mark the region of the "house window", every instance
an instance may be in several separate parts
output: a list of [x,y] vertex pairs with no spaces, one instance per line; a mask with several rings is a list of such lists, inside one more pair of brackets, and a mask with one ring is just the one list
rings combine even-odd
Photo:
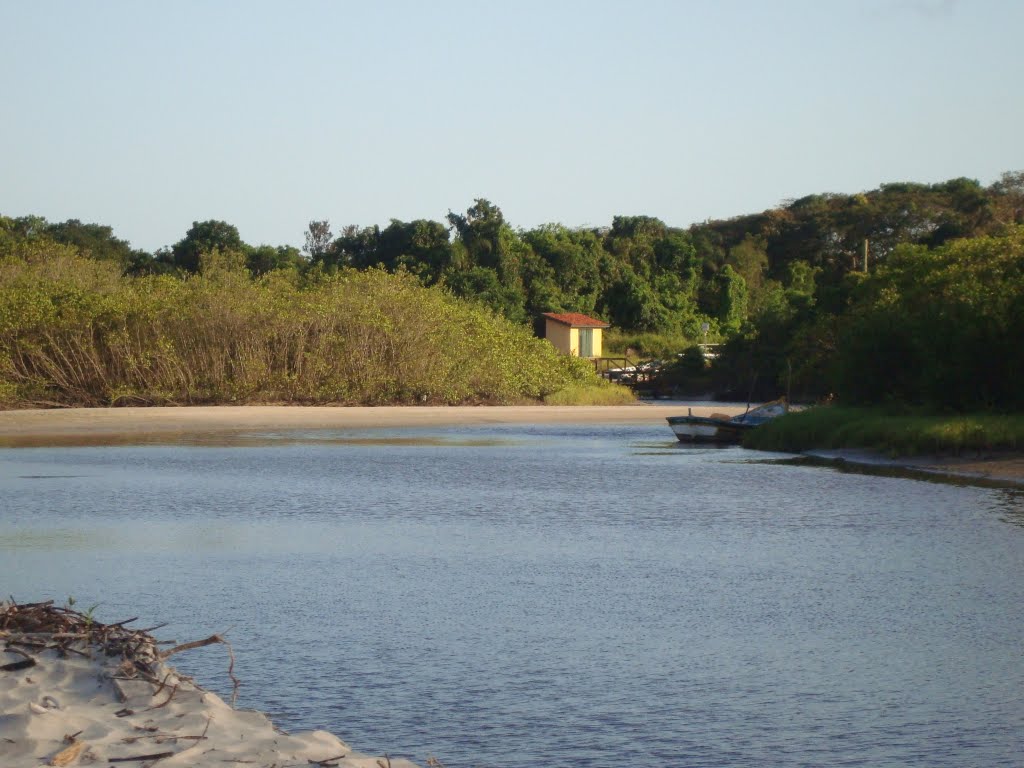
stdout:
[[593,357],[593,329],[589,328],[582,328],[578,330],[579,336],[579,357]]

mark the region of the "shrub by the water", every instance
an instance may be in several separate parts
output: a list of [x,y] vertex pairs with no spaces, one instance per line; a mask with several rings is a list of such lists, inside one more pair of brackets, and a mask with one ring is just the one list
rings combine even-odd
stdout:
[[201,274],[181,279],[166,276],[122,277],[116,265],[79,257],[74,249],[45,242],[25,245],[0,259],[0,403],[4,406],[170,404],[270,402],[360,404],[511,402],[536,401],[560,390],[596,380],[587,362],[558,355],[550,344],[476,304],[461,301],[438,289],[422,287],[413,277],[374,270],[310,277],[302,285],[293,273],[271,273],[255,281],[231,266],[231,258],[208,259]]
[[607,406],[628,405],[636,402],[636,398],[633,392],[627,387],[617,384],[601,380],[594,381],[570,386],[543,397],[546,405],[578,405]]
[[865,448],[896,456],[928,454],[960,454],[964,452],[1017,451],[1024,449],[1024,416],[1016,414],[975,413],[971,414],[940,414],[890,408],[865,408],[822,406],[788,414],[770,421],[750,432],[744,439],[744,446],[749,448],[794,452],[825,448]]

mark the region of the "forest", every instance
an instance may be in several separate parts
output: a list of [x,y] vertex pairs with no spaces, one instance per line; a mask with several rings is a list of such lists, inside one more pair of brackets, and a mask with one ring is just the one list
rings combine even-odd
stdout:
[[[616,216],[606,228],[571,228],[558,224],[516,229],[497,205],[483,198],[441,220],[392,221],[385,227],[310,221],[302,247],[245,244],[235,226],[221,220],[196,221],[178,242],[152,253],[134,249],[105,225],[70,220],[53,224],[40,216],[0,217],[0,379],[8,402],[76,401],[101,402],[201,402],[261,398],[317,402],[467,402],[539,397],[590,376],[581,365],[544,359],[529,383],[483,385],[485,361],[533,348],[543,312],[581,312],[610,322],[612,351],[677,361],[664,370],[685,384],[688,375],[722,397],[767,399],[775,396],[858,405],[896,402],[942,410],[1021,410],[1024,397],[1016,382],[1024,362],[1024,172],[1008,172],[988,187],[966,177],[935,184],[892,183],[858,194],[817,193],[756,213],[676,228],[648,215]],[[442,320],[429,343],[387,341],[403,309],[421,303]],[[167,330],[185,310],[196,328],[230,306],[239,312],[217,326],[223,338],[185,341],[185,330]],[[412,363],[413,350],[429,348],[438,361],[465,337],[463,323],[476,324],[474,346],[457,354],[458,365]],[[390,380],[384,371],[419,365],[418,382]],[[382,361],[378,379],[350,379],[357,366]],[[401,296],[369,306],[350,306],[357,293]],[[696,344],[719,343],[718,356],[708,368]],[[87,369],[108,382],[64,386]],[[476,366],[476,373],[457,385],[455,369]],[[510,340],[499,355],[487,344],[505,336]],[[201,371],[220,366],[221,385]],[[263,361],[241,373],[246,354]],[[353,369],[341,379],[337,369],[343,357]],[[176,363],[157,352],[173,348]],[[53,383],[59,371],[66,393]]]

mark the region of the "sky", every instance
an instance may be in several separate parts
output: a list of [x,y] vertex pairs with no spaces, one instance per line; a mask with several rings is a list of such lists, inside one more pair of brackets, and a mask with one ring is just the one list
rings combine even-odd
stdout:
[[574,227],[608,226],[615,215],[651,215],[673,226],[758,212],[808,194],[861,192],[898,180],[932,183],[965,176],[989,185],[1007,171],[1024,170],[1024,3],[1020,0],[589,0],[417,1],[105,0],[96,2],[0,0],[0,215],[74,219],[111,226],[117,236],[148,252],[180,241],[194,221],[217,219],[234,224],[246,243],[302,246],[309,221],[328,219],[334,229],[420,219],[440,220],[484,197],[500,207],[511,226],[527,229],[551,221]]

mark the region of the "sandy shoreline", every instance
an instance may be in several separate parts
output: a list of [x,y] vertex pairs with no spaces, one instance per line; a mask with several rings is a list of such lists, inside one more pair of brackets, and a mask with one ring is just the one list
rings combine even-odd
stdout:
[[[671,405],[638,404],[626,406],[550,406],[406,407],[224,406],[39,409],[0,411],[0,445],[42,445],[50,438],[58,445],[78,437],[88,442],[104,437],[209,435],[256,431],[388,428],[530,423],[599,423],[664,424],[665,417],[684,413],[687,406]],[[691,407],[695,415],[709,415],[714,412],[732,415],[742,412],[742,408],[725,405]]]
[[214,637],[162,651],[152,636],[116,625],[103,625],[53,605],[17,606],[0,603],[0,754],[2,768],[118,764],[164,768],[222,768],[228,765],[244,765],[256,768],[378,768],[417,768],[405,759],[382,759],[353,752],[345,742],[325,731],[286,733],[278,730],[262,712],[234,708],[162,662],[164,657],[212,643]]
[[[0,411],[0,447],[28,447],[127,444],[228,437],[245,433],[357,429],[516,424],[593,424],[604,423],[665,425],[665,417],[691,412],[698,417],[716,413],[732,416],[743,412],[744,407],[733,404],[676,404],[641,403],[624,406],[469,406],[465,407],[417,406],[348,407],[271,405],[37,409]],[[969,480],[998,481],[1024,485],[1024,455],[1012,454],[972,457],[921,456],[893,460],[865,451],[845,450],[841,451],[810,451],[807,455],[868,466],[883,464]]]
[[917,456],[892,459],[867,450],[815,450],[804,452],[807,457],[838,465],[855,465],[866,469],[879,468],[894,468],[906,470],[910,472],[949,478],[986,485],[1024,486],[1024,455],[1017,453],[998,453],[982,456],[941,457],[937,456]]

